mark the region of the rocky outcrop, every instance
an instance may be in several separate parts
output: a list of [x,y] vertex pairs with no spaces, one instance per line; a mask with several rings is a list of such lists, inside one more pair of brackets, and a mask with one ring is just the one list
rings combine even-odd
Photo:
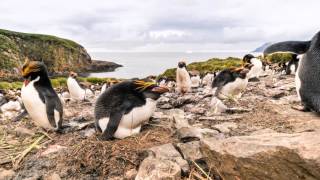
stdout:
[[213,171],[218,173],[225,179],[298,179],[320,179],[320,150],[319,146],[320,142],[319,136],[320,132],[317,132],[307,132],[290,134],[282,133],[270,133],[246,136],[237,136],[224,139],[209,138],[201,140],[201,149],[207,159],[207,164],[211,167]]
[[0,79],[5,80],[9,78],[19,77],[18,69],[24,62],[25,58],[29,58],[33,60],[43,61],[47,65],[49,73],[52,75],[60,75],[65,74],[70,71],[74,71],[78,72],[85,71],[111,71],[120,66],[109,62],[102,63],[101,61],[93,62],[90,56],[84,47],[73,41],[49,35],[33,34],[16,32],[0,29]]

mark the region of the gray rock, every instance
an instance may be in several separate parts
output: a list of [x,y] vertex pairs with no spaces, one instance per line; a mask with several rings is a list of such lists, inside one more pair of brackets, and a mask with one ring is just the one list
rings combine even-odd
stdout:
[[165,160],[169,160],[178,164],[182,170],[182,172],[186,174],[189,172],[190,168],[188,162],[182,158],[181,154],[177,151],[173,145],[169,143],[170,144],[166,144],[159,146],[153,147],[149,149],[154,155],[155,158]]
[[159,180],[176,180],[181,179],[181,169],[178,164],[174,162],[169,160],[161,159],[151,157],[147,157],[149,158],[144,159],[139,168],[139,170],[135,180],[150,180],[154,179]]
[[15,131],[18,136],[27,136],[25,135],[30,136],[36,135],[35,134],[35,132],[29,129],[22,127],[16,127],[14,131]]
[[195,161],[199,160],[203,158],[203,156],[200,150],[200,142],[198,141],[194,141],[186,143],[181,143],[177,144],[177,146],[182,154],[184,158],[185,159],[191,161]]
[[209,138],[201,140],[200,147],[203,154],[206,158],[207,163],[209,167],[214,167],[213,171],[219,171],[225,179],[234,179],[234,177],[238,177],[240,179],[290,179],[294,180],[303,179],[320,179],[320,131],[316,132],[307,132],[290,134],[280,133],[269,133],[257,135],[245,136],[237,136],[224,139]]

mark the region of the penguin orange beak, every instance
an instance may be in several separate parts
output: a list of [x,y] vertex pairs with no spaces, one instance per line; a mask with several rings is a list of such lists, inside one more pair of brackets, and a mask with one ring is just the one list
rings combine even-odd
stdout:
[[28,78],[25,78],[24,83],[25,87],[26,86],[30,83],[31,77],[30,75]]
[[168,88],[164,86],[156,86],[158,87],[154,87],[152,90],[152,92],[160,93],[161,94],[167,92],[169,92],[169,88]]

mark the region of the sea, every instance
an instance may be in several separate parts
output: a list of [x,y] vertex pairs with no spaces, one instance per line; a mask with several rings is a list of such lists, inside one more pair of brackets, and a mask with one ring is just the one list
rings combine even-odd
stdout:
[[122,78],[126,79],[135,78],[142,78],[146,77],[150,75],[158,75],[162,73],[167,69],[176,67],[178,62],[182,60],[186,61],[188,65],[188,63],[204,61],[214,57],[218,58],[237,57],[241,58],[248,52],[242,52],[239,51],[235,52],[89,52],[93,59],[98,60],[104,60],[114,62],[123,66],[124,67],[117,68],[114,72],[110,72],[92,73],[88,76],[93,77],[99,77]]

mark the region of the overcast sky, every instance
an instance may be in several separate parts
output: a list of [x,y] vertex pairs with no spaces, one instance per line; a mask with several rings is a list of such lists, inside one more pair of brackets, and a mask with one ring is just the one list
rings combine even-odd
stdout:
[[319,0],[166,0],[58,0],[0,0],[0,28],[25,32],[49,34],[71,39],[83,45],[89,52],[100,51],[180,51],[251,50],[264,43],[285,40],[303,40],[310,39],[320,28],[320,21]]

